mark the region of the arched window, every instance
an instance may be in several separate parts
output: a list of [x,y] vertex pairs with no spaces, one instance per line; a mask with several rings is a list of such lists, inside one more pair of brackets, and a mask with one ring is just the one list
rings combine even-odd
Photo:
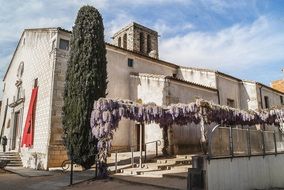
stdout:
[[119,37],[118,40],[118,47],[121,47],[121,37]]
[[124,34],[123,39],[123,48],[127,49],[127,34]]
[[143,53],[144,53],[144,35],[141,31],[140,33],[140,52]]
[[148,33],[147,38],[147,53],[150,53],[152,49],[151,44],[151,37]]
[[17,75],[18,79],[21,79],[24,71],[24,62],[22,62],[24,61],[20,62],[19,67],[18,65]]

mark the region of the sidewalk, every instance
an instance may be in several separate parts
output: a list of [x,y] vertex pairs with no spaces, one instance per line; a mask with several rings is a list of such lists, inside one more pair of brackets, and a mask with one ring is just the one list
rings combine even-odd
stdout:
[[[51,190],[49,189],[56,190],[60,190],[69,186],[70,182],[70,172],[63,173],[63,172],[58,170],[56,171],[42,171],[19,167],[17,168],[9,167],[5,170],[12,173],[1,174],[0,181],[1,186],[1,190],[23,189],[24,190]],[[73,184],[81,183],[89,180],[95,177],[95,171],[91,170],[87,170],[85,171],[77,171],[73,173]]]
[[59,173],[59,171],[51,171],[37,170],[28,168],[20,167],[5,167],[5,170],[12,173],[19,175],[23,177],[34,177],[47,176],[51,176]]

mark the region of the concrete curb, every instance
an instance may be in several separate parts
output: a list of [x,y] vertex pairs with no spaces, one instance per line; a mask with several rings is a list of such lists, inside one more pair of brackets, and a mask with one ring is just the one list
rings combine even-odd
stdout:
[[114,180],[120,181],[133,184],[139,185],[150,186],[164,189],[173,190],[182,190],[178,188],[168,187],[164,186],[155,184],[147,183],[140,182],[128,180],[127,179],[123,179],[119,177],[115,176],[111,176],[110,178],[112,178]]
[[19,172],[17,172],[13,170],[4,168],[5,171],[11,173],[18,175],[22,177],[41,177],[54,176],[52,174],[48,174],[35,176],[36,175],[29,175],[23,174]]

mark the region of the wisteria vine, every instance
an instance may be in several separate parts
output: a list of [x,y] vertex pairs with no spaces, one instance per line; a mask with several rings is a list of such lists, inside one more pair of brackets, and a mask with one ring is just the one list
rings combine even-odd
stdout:
[[284,108],[279,108],[267,110],[251,111],[247,111],[231,108],[227,106],[221,106],[205,100],[199,99],[192,103],[186,104],[176,104],[168,106],[158,106],[154,103],[146,104],[141,104],[133,102],[129,100],[118,100],[102,98],[95,102],[91,118],[92,133],[98,140],[98,145],[99,157],[102,161],[106,161],[107,153],[111,147],[111,141],[113,137],[113,132],[118,126],[120,120],[124,118],[147,124],[152,123],[158,123],[162,126],[168,126],[172,124],[185,125],[190,123],[201,124],[201,132],[203,141],[205,140],[204,135],[204,124],[216,123],[228,125],[243,125],[270,124],[278,125],[284,122]]

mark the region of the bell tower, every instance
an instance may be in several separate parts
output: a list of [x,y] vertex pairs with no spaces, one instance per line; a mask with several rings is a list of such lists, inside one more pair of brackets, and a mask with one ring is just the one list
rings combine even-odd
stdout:
[[113,44],[119,47],[127,49],[145,55],[158,59],[158,33],[155,31],[151,29],[141,25],[134,22],[129,25],[121,29],[121,30],[114,34],[113,39]]

